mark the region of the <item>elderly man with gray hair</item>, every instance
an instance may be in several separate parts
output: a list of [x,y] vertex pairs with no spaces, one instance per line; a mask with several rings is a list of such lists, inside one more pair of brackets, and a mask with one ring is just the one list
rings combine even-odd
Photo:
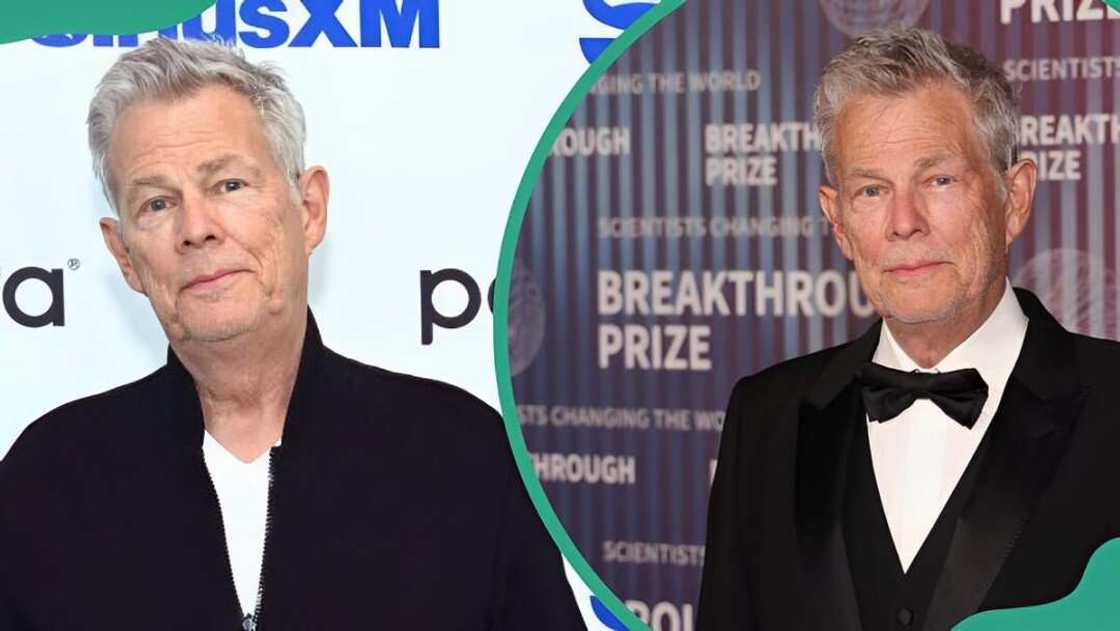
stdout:
[[826,66],[814,99],[828,184],[820,187],[819,200],[841,250],[852,263],[881,320],[851,343],[787,361],[739,381],[731,394],[709,506],[707,543],[697,629],[945,630],[976,611],[1049,602],[1074,590],[1094,549],[1120,533],[1120,502],[1115,499],[1120,470],[1120,427],[1114,410],[1120,345],[1064,331],[1032,293],[1010,288],[1007,250],[1028,224],[1036,181],[1036,165],[1016,155],[1016,96],[998,68],[977,53],[925,30],[897,27],[860,36]]
[[303,162],[305,130],[302,109],[273,67],[248,63],[238,51],[218,44],[155,39],[121,57],[104,76],[90,106],[88,126],[94,169],[117,216],[101,220],[101,233],[127,284],[148,298],[169,342],[166,365],[134,383],[62,406],[30,425],[0,464],[0,628],[7,629],[480,629],[571,629],[583,627],[556,549],[534,511],[514,465],[499,416],[485,404],[453,386],[369,367],[326,349],[308,307],[308,259],[325,234],[329,188],[327,172]]

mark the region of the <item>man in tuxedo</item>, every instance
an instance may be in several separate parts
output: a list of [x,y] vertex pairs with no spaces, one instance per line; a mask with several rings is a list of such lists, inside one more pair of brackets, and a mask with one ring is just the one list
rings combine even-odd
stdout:
[[218,44],[155,39],[121,57],[101,80],[88,112],[89,141],[96,173],[117,216],[101,219],[101,233],[128,286],[147,297],[169,341],[166,365],[134,383],[64,405],[30,425],[0,464],[0,629],[360,629],[583,629],[558,553],[536,514],[519,477],[498,415],[481,401],[450,385],[382,370],[340,356],[324,346],[307,303],[309,258],[325,234],[329,186],[326,170],[303,164],[305,129],[302,109],[274,67],[249,63],[239,52]]
[[852,342],[778,364],[738,382],[731,395],[710,502],[706,553],[697,629],[945,630],[976,611],[1048,602],[1074,590],[1094,549],[1120,533],[1120,505],[1114,487],[1120,476],[1120,427],[1114,411],[1120,344],[1067,333],[1030,292],[1012,289],[1008,280],[1008,248],[1028,223],[1036,181],[1036,165],[1018,158],[1014,141],[1018,118],[1014,94],[999,69],[977,53],[919,29],[894,28],[861,36],[826,66],[814,99],[828,182],[818,190],[821,206],[881,320]]

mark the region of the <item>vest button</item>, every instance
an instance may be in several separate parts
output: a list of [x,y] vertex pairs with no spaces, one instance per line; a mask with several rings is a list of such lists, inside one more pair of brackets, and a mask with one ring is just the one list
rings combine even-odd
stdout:
[[913,620],[913,612],[909,609],[904,607],[898,610],[896,616],[897,621],[903,626],[909,626]]

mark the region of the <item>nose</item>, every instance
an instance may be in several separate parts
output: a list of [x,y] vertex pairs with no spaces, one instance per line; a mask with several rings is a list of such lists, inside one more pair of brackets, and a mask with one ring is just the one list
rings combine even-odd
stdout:
[[928,233],[928,221],[925,207],[920,196],[911,190],[899,190],[892,196],[888,210],[887,225],[888,240],[905,240],[914,236]]
[[181,252],[218,243],[224,238],[224,233],[216,215],[216,208],[202,195],[185,194],[177,213],[178,247]]

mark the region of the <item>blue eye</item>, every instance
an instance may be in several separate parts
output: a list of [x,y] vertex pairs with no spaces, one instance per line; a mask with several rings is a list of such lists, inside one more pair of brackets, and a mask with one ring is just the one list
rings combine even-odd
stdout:
[[169,206],[166,199],[160,198],[156,198],[149,201],[144,204],[144,210],[148,210],[156,212],[166,210]]
[[953,182],[953,178],[949,176],[938,176],[934,178],[934,183],[939,186],[945,186]]
[[245,186],[245,182],[238,180],[225,180],[220,184],[222,192],[233,192],[239,190]]
[[872,185],[863,188],[860,192],[862,196],[867,197],[877,197],[881,195],[881,190],[877,185]]

